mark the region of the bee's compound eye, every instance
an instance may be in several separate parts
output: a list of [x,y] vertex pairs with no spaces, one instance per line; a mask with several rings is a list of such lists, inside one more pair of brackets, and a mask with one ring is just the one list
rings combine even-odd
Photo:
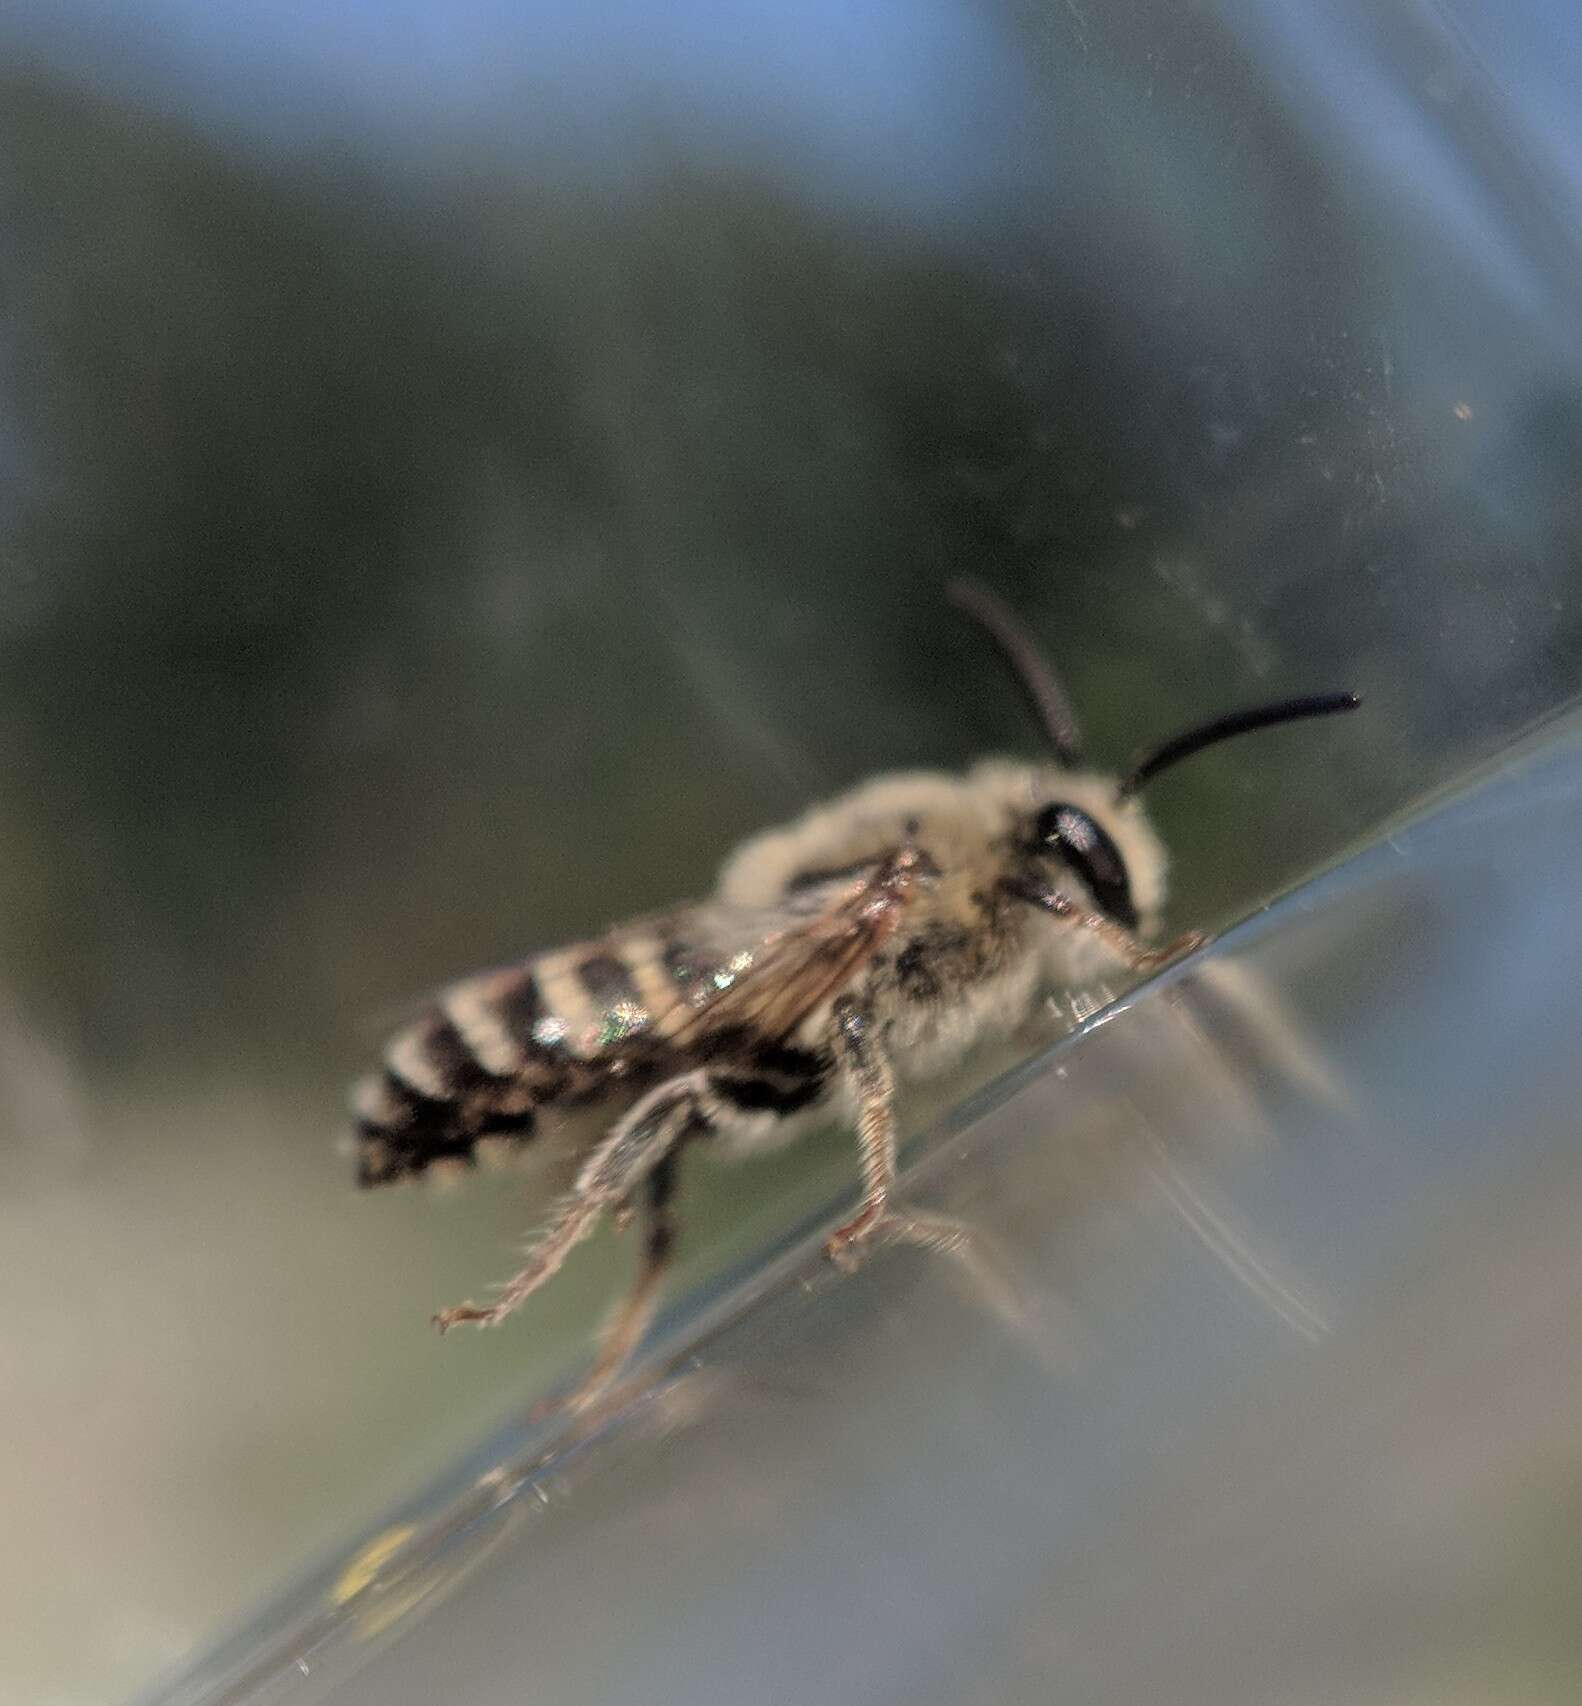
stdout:
[[1087,811],[1068,803],[1054,802],[1039,811],[1034,830],[1040,850],[1062,860],[1083,880],[1104,912],[1128,928],[1136,927],[1137,915],[1131,896],[1126,864],[1112,837]]
[[1074,805],[1054,802],[1040,811],[1035,833],[1042,847],[1070,858],[1102,882],[1109,884],[1126,883],[1126,870],[1124,861],[1113,839],[1089,813]]

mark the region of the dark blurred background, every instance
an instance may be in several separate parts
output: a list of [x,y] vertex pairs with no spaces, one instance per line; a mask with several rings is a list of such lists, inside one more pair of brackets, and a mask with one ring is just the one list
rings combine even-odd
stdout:
[[[1576,23],[1543,4],[1383,12],[1367,5],[949,0],[846,6],[212,6],[10,8],[0,23],[0,1103],[11,1460],[4,1503],[38,1540],[0,1571],[6,1600],[32,1604],[0,1691],[41,1702],[116,1699],[359,1525],[576,1355],[620,1258],[603,1244],[512,1334],[436,1345],[425,1314],[503,1272],[528,1211],[519,1193],[482,1184],[442,1210],[418,1194],[357,1200],[332,1146],[343,1092],[393,1010],[434,982],[703,890],[736,839],[871,771],[1032,747],[1018,697],[939,595],[963,571],[996,585],[1047,639],[1104,762],[1239,700],[1346,685],[1367,695],[1362,717],[1228,748],[1161,782],[1151,803],[1177,857],[1172,923],[1218,926],[1321,866],[1575,696],[1581,551]],[[845,1180],[842,1144],[690,1184],[695,1276]]]

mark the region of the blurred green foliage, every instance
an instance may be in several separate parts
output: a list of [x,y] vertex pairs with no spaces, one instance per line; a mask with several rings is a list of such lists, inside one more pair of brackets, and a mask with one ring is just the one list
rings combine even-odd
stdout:
[[[1021,207],[927,234],[818,207],[763,177],[725,175],[658,141],[628,179],[541,180],[481,151],[399,182],[350,154],[262,165],[186,128],[17,72],[3,90],[10,441],[0,563],[7,967],[29,1003],[90,1059],[321,1040],[341,1016],[471,961],[576,933],[700,887],[737,835],[875,767],[947,761],[1029,739],[1010,688],[940,605],[941,581],[965,570],[994,581],[1043,629],[1109,762],[1184,720],[1256,693],[1356,681],[1373,695],[1367,723],[1273,738],[1187,772],[1160,792],[1193,916],[1223,917],[1331,855],[1357,828],[1556,699],[1573,632],[1575,397],[1548,392],[1506,425],[1531,510],[1493,515],[1397,402],[1408,376],[1389,372],[1389,265],[1285,135],[1239,136],[1200,113],[1177,156],[1177,197],[1136,202],[1138,165],[1074,87],[1064,108],[1080,160]],[[1208,164],[1226,300],[1186,297]]]

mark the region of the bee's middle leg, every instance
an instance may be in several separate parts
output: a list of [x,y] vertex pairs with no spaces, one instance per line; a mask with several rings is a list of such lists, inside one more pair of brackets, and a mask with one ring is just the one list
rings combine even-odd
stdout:
[[891,1195],[898,1173],[893,1071],[868,1013],[853,997],[840,997],[833,1008],[833,1046],[837,1058],[850,1081],[857,1106],[857,1130],[862,1178],[862,1198],[856,1214],[836,1228],[825,1242],[825,1254],[843,1268],[853,1269],[878,1235],[959,1255],[966,1252],[971,1239],[968,1227],[949,1217],[898,1212],[892,1208]]
[[897,1174],[897,1142],[894,1117],[894,1075],[884,1048],[873,1027],[871,1016],[854,998],[842,996],[834,1003],[832,1040],[836,1057],[850,1082],[857,1105],[857,1129],[863,1193],[857,1213],[833,1232],[825,1244],[826,1255],[843,1265],[854,1265],[855,1251],[876,1232],[888,1213],[890,1192]]
[[669,1080],[648,1093],[618,1123],[587,1159],[546,1229],[530,1248],[524,1266],[501,1287],[497,1298],[487,1306],[468,1302],[441,1311],[433,1318],[441,1331],[462,1322],[493,1326],[513,1311],[557,1272],[572,1248],[589,1236],[601,1215],[623,1203],[659,1168],[682,1138],[716,1125],[720,1110],[702,1072],[695,1072]]

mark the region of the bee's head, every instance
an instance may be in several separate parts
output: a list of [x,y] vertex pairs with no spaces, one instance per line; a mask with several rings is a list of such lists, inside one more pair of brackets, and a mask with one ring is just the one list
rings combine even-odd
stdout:
[[1085,895],[1099,916],[1128,932],[1149,931],[1155,924],[1163,887],[1164,853],[1136,798],[1139,790],[1166,768],[1207,747],[1234,736],[1276,724],[1354,709],[1361,702],[1354,693],[1334,693],[1287,700],[1230,713],[1196,726],[1151,748],[1119,781],[1078,771],[1082,742],[1070,704],[1051,669],[1008,610],[987,590],[971,582],[951,586],[951,600],[980,623],[1001,648],[1033,703],[1062,767],[1037,772],[1033,807],[1013,837],[1016,867],[1004,885],[1011,893],[1050,912],[1064,914]]

